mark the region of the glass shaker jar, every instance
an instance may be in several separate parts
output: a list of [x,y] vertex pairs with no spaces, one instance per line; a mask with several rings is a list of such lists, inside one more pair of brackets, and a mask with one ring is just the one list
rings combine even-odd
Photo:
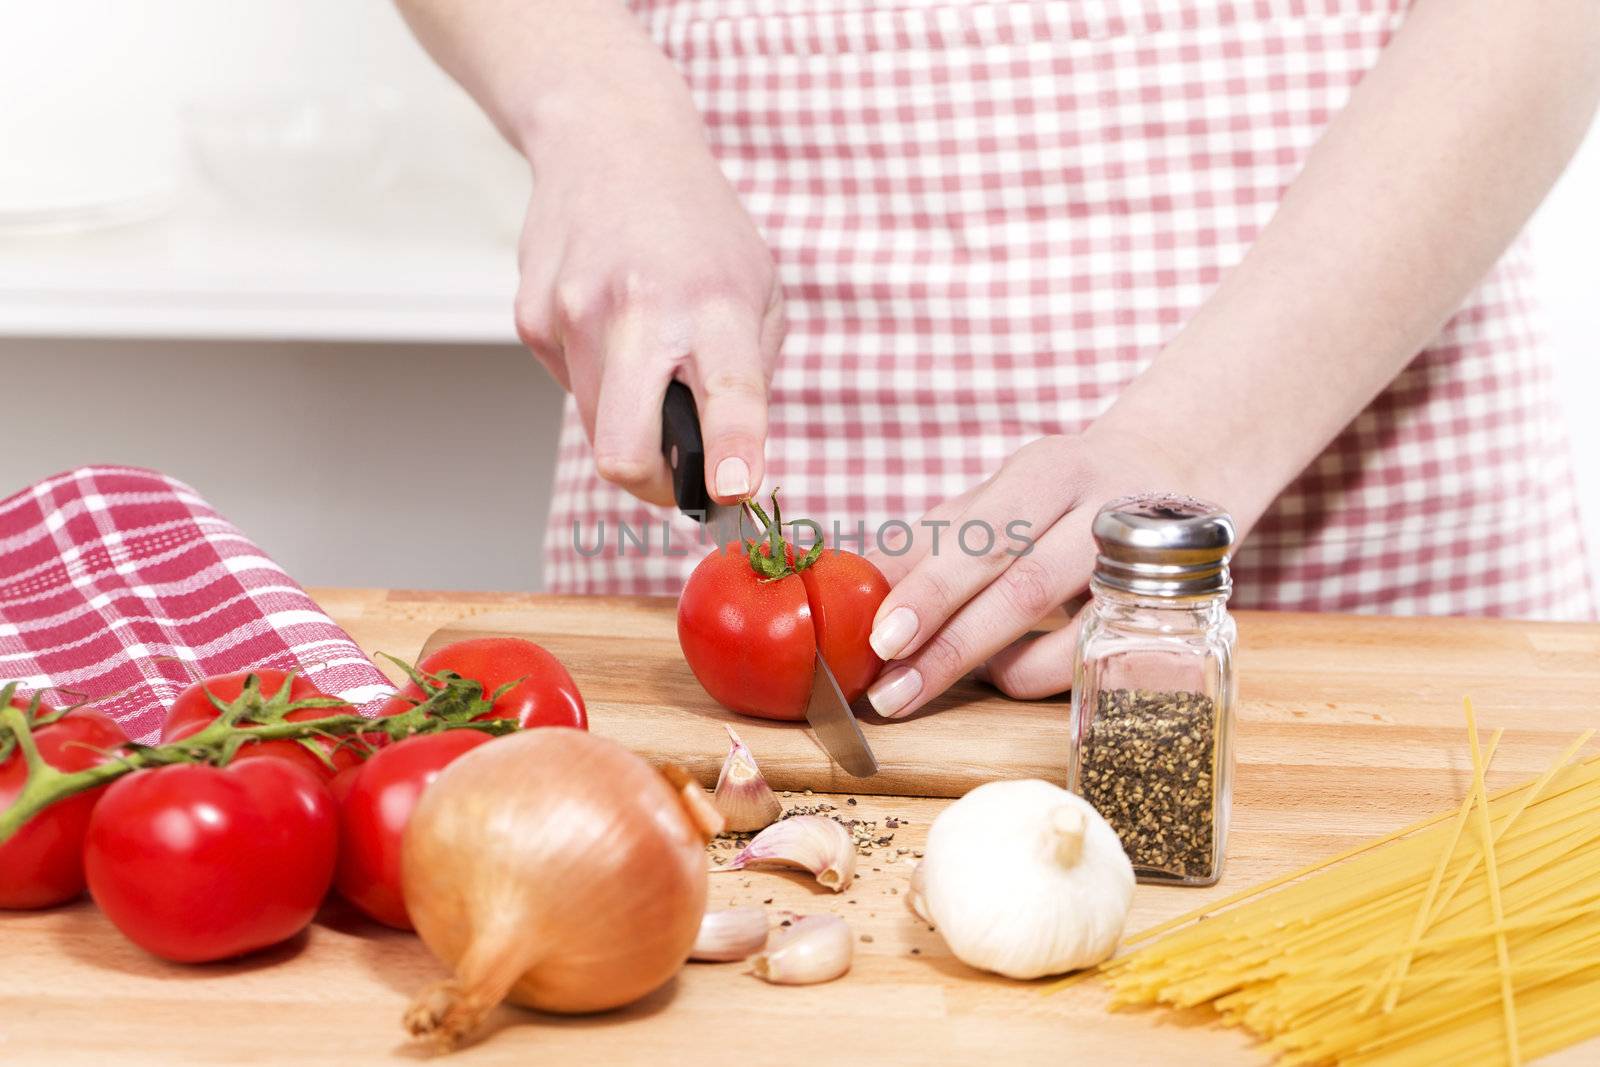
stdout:
[[1231,518],[1217,507],[1182,496],[1151,494],[1115,500],[1101,508],[1091,527],[1099,550],[1090,586],[1092,599],[1081,628],[1076,650],[1070,719],[1069,787],[1089,801],[1117,832],[1141,882],[1210,886],[1221,876],[1231,798],[1235,625],[1225,606],[1231,587],[1228,564],[1236,536]]

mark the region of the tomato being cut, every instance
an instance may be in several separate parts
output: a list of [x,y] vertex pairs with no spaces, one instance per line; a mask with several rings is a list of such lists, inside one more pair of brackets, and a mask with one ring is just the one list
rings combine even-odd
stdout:
[[863,695],[882,669],[883,662],[873,651],[868,641],[876,614],[891,586],[874,564],[862,556],[840,550],[820,553],[814,564],[800,573],[811,611],[817,644],[848,702],[854,701]]
[[401,842],[407,822],[424,790],[450,762],[469,750],[492,739],[491,735],[469,727],[410,737],[383,748],[357,769],[341,773],[334,786],[339,796],[341,844],[335,884],[341,895],[374,920],[402,929],[412,929],[401,891]]
[[201,764],[182,764],[131,773],[111,784],[91,817],[83,856],[90,894],[111,922],[137,945],[158,956],[180,962],[203,962],[239,956],[292,938],[310,922],[331,883],[339,846],[335,803],[322,779],[292,761],[271,758],[237,761],[223,769]]
[[[102,787],[59,801],[37,814],[0,847],[0,909],[47,908],[70,900],[81,894],[85,886],[82,851],[91,814],[106,789]],[[73,709],[49,724],[35,728],[31,733],[42,758],[53,767],[66,772],[82,770],[112,758],[111,753],[129,741],[123,731],[108,716],[90,709]],[[21,791],[28,776],[23,754],[15,748],[0,765],[0,809],[6,808]],[[34,710],[40,719],[55,714],[53,709],[41,705]],[[29,709],[30,700],[19,697],[10,702],[14,708]]]
[[[161,741],[165,743],[191,736],[217,718],[220,713],[211,696],[229,705],[240,699],[248,679],[254,676],[258,681],[260,700],[266,701],[278,696],[288,682],[288,702],[333,699],[303,676],[278,669],[257,669],[209,678],[193,684],[181,692],[166,716],[162,726]],[[329,756],[331,767],[300,741],[282,740],[252,742],[241,749],[234,761],[267,757],[283,759],[297,764],[327,780],[339,770],[360,762],[363,749],[353,741],[319,737],[314,742]],[[292,721],[303,721],[350,713],[354,710],[348,704],[335,706],[302,708],[288,712],[283,718]],[[247,714],[240,725],[257,724]]]
[[[441,647],[416,666],[423,676],[451,671],[482,684],[486,698],[493,697],[492,708],[476,719],[514,719],[520,728],[559,726],[587,729],[586,706],[569,673],[553,655],[530,640],[508,637],[488,637],[463,640]],[[422,687],[413,681],[387,702],[379,712],[380,716],[403,713],[427,697]],[[509,683],[515,683],[497,696],[493,694]]]
[[769,523],[763,511],[752,508],[767,528],[767,540],[757,545],[731,544],[709,554],[693,571],[680,596],[677,631],[686,662],[709,695],[731,710],[759,718],[802,720],[809,699],[819,645],[848,702],[861,697],[883,665],[867,642],[874,617],[890,586],[870,560],[839,549],[810,551],[800,556],[779,537],[784,563],[775,563],[773,529],[781,519],[774,506],[774,521]]

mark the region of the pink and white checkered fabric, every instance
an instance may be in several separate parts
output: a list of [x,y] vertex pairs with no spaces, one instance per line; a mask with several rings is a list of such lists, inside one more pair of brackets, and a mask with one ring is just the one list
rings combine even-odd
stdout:
[[361,706],[394,691],[351,639],[262,551],[185,484],[147,469],[96,466],[57,475],[0,502],[0,680],[17,681],[29,692],[55,687],[88,697],[138,741],[155,740],[165,710],[182,689],[199,677],[253,668],[300,669],[323,690]]
[[[773,390],[767,484],[785,488],[787,512],[845,525],[912,519],[994,471],[1016,448],[1041,435],[1080,432],[1141,371],[1253,242],[1315,142],[1405,15],[1400,0],[821,0],[635,0],[634,8],[689,81],[721,163],[775,251],[792,322]],[[1284,609],[1591,617],[1594,605],[1580,541],[1567,441],[1529,302],[1527,252],[1518,244],[1423,353],[1281,497],[1238,554],[1236,605]],[[675,593],[696,559],[660,552],[662,515],[598,480],[578,419],[568,406],[547,548],[547,579],[556,591]],[[653,530],[654,551],[618,550],[616,523]],[[597,520],[610,527],[605,550],[590,559],[572,547],[575,521],[592,549]],[[679,519],[676,544],[693,532]]]

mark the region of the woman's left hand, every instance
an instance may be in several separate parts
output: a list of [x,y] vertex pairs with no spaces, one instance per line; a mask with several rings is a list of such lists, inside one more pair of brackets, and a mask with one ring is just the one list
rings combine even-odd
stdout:
[[876,615],[870,643],[887,665],[867,696],[881,716],[909,716],[974,668],[984,666],[987,679],[1008,695],[1026,700],[1070,689],[1077,623],[1035,638],[1023,638],[1046,615],[1086,589],[1096,555],[1090,529],[1095,513],[1110,499],[1147,491],[1203,493],[1178,458],[1154,441],[1092,428],[1081,435],[1042,437],[1014,453],[992,477],[925,514],[902,554],[874,553],[871,558],[894,586]]

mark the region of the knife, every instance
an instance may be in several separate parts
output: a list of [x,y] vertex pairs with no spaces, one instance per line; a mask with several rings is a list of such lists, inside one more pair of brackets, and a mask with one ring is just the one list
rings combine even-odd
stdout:
[[816,655],[816,667],[806,717],[818,740],[834,761],[849,774],[858,778],[870,777],[878,771],[879,765],[850,706],[846,701],[835,677],[819,650]]
[[671,471],[674,499],[679,510],[699,523],[718,548],[740,539],[740,505],[722,505],[713,501],[706,487],[705,474],[705,454],[694,395],[684,383],[673,379],[668,386],[662,408],[662,453]]
[[[662,409],[662,452],[671,470],[675,503],[680,510],[710,530],[718,547],[740,539],[739,506],[718,505],[711,498],[705,484],[705,454],[696,404],[692,393],[684,383],[674,380],[669,382]],[[875,775],[879,766],[832,672],[818,650],[806,718],[824,749],[846,772],[857,778]]]

